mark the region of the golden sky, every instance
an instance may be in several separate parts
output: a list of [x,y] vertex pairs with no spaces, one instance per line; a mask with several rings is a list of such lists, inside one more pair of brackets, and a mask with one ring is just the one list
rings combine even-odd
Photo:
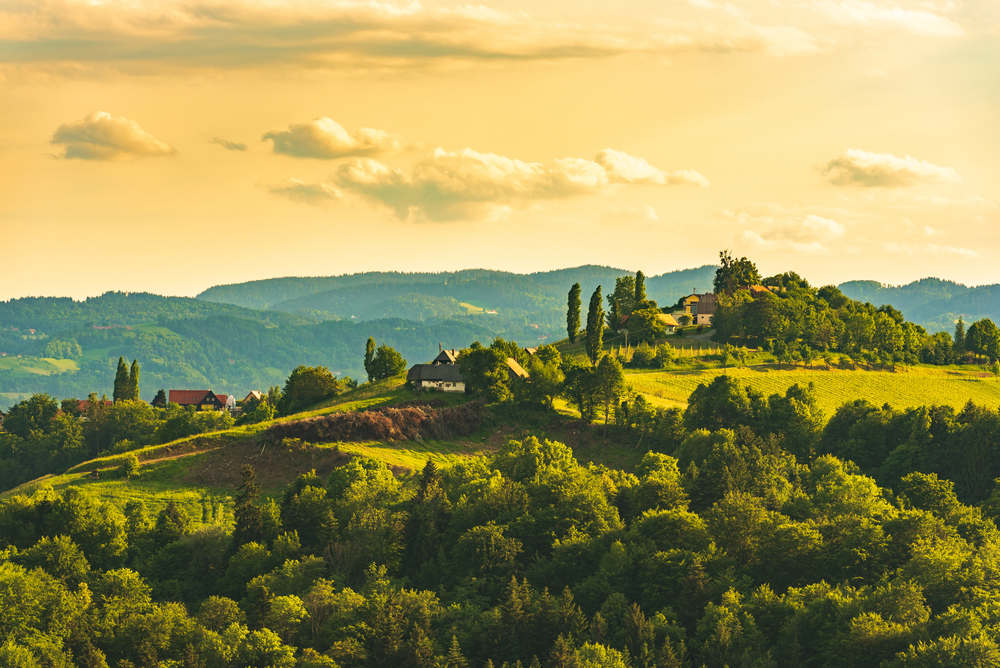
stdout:
[[971,284],[1000,283],[1000,4],[993,0],[731,0],[492,2],[483,5],[407,2],[204,0],[7,0],[0,4],[0,300],[29,295],[88,296],[115,289],[191,296],[214,284],[290,275],[327,275],[372,270],[436,271],[480,267],[524,272],[596,263],[657,273],[715,262],[722,247],[754,259],[764,275],[794,269],[816,284],[864,278],[898,284],[931,275]]

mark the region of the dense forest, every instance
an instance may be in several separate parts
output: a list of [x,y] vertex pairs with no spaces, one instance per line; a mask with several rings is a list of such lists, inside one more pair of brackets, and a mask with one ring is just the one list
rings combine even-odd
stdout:
[[954,321],[960,316],[969,321],[984,318],[1000,321],[1000,284],[970,287],[950,281],[933,278],[926,278],[901,286],[890,286],[874,281],[851,281],[838,286],[850,298],[880,306],[891,304],[905,314],[907,318],[923,326],[931,332],[949,331]]
[[[857,403],[843,406],[829,421],[815,410],[809,388],[794,387],[784,396],[760,397],[724,376],[696,391],[687,410],[659,418],[671,435],[646,441],[652,448],[632,473],[577,461],[570,447],[533,436],[508,441],[495,454],[440,468],[429,462],[418,475],[399,478],[380,460],[357,456],[324,478],[307,472],[274,498],[265,498],[249,465],[230,512],[233,525],[195,525],[173,504],[152,516],[140,498],[123,509],[94,501],[76,488],[0,501],[0,662],[18,666],[282,666],[643,668],[685,666],[1000,666],[998,601],[1000,536],[994,523],[1000,508],[990,477],[998,472],[997,411],[972,405],[957,414],[931,407],[904,412]],[[605,448],[633,448],[639,435],[624,418],[606,434]]]

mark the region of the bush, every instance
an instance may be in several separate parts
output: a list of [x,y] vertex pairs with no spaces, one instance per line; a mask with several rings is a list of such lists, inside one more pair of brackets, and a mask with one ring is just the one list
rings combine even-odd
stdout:
[[656,367],[661,369],[666,368],[676,360],[676,351],[673,346],[666,344],[661,344],[656,348],[655,363]]
[[119,477],[129,480],[137,474],[139,470],[139,461],[135,454],[129,454],[121,460],[121,463],[117,470]]
[[656,361],[656,354],[652,348],[643,342],[633,352],[630,364],[634,367],[639,368],[653,368],[657,366]]

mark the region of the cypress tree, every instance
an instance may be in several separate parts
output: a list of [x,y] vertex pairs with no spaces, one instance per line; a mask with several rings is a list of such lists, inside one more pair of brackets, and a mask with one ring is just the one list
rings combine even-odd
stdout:
[[586,344],[587,356],[595,366],[602,351],[603,343],[604,312],[602,303],[601,286],[598,286],[591,298],[589,307],[587,323]]
[[641,270],[636,273],[635,280],[635,291],[634,304],[637,305],[647,299],[645,287],[644,283],[645,279],[644,273]]
[[120,356],[114,382],[113,395],[113,402],[118,402],[129,398],[129,370],[124,358]]
[[965,328],[963,319],[960,316],[955,327],[953,350],[958,357],[965,353]]
[[131,365],[128,380],[128,386],[127,399],[137,401],[139,400],[139,382],[140,368],[135,358]]
[[580,328],[581,320],[581,287],[579,283],[575,283],[569,291],[568,300],[567,323],[567,331],[570,343],[575,343],[577,338],[577,334]]
[[364,360],[364,368],[368,378],[369,383],[373,381],[375,374],[374,361],[376,353],[376,343],[373,337],[369,337],[366,344],[366,350]]

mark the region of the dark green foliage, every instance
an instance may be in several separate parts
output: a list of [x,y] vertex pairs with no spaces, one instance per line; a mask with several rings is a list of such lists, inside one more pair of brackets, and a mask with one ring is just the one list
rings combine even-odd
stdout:
[[567,332],[570,343],[575,343],[577,338],[581,323],[581,287],[579,283],[575,283],[570,290],[568,295],[567,316]]
[[124,358],[120,356],[114,382],[113,401],[116,403],[120,401],[126,400],[131,398],[131,390],[129,384],[129,370]]
[[236,523],[233,534],[234,546],[239,547],[260,539],[263,529],[263,520],[261,508],[255,504],[260,495],[261,489],[256,480],[256,473],[252,465],[246,463],[241,470],[242,482],[237,495],[234,506],[235,519]]
[[366,344],[364,359],[364,369],[368,379],[368,382],[372,382],[375,378],[374,362],[376,353],[376,343],[373,337],[368,337]]
[[727,294],[732,293],[738,288],[761,283],[761,278],[754,263],[746,258],[734,259],[729,250],[722,250],[720,254],[720,266],[716,272],[713,284],[713,291],[717,294]]
[[380,380],[393,377],[401,373],[406,370],[407,362],[396,350],[385,344],[381,344],[377,348],[371,364],[371,375],[370,380]]
[[282,415],[290,415],[335,395],[342,391],[341,384],[331,372],[324,366],[311,367],[300,365],[293,370],[286,381],[277,408]]
[[138,401],[140,400],[140,389],[139,385],[140,369],[138,362],[134,359],[130,367],[127,385],[127,400]]
[[604,313],[602,304],[601,289],[599,285],[592,295],[589,306],[587,319],[586,348],[587,355],[591,362],[595,366],[603,350]]

